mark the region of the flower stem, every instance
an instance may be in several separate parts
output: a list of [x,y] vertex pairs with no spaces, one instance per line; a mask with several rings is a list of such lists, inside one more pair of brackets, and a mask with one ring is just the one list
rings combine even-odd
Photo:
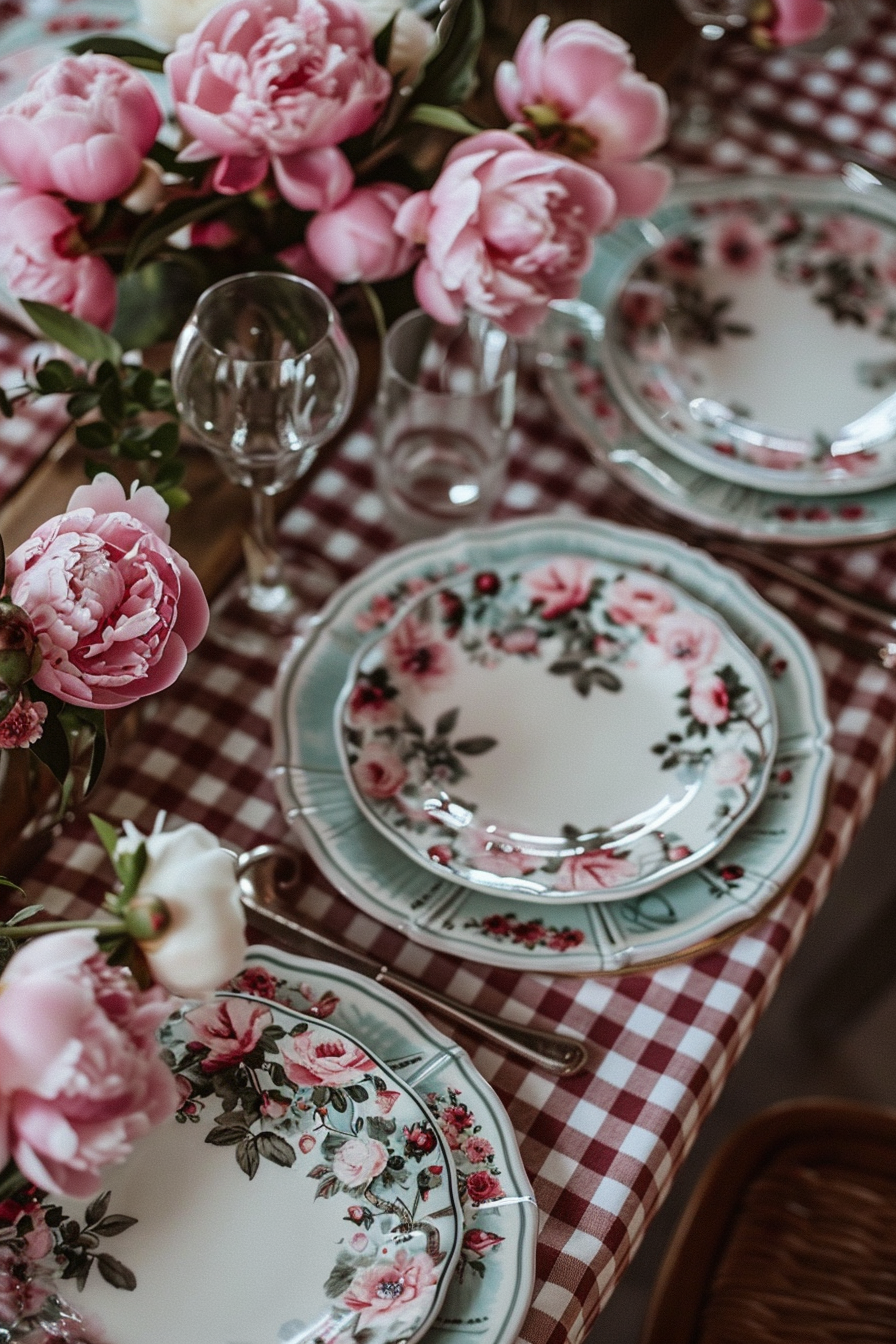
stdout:
[[19,1170],[14,1161],[11,1159],[0,1172],[0,1201],[4,1200],[19,1190],[31,1183]]
[[13,941],[20,941],[36,936],[75,929],[89,929],[96,930],[104,934],[123,934],[127,932],[127,926],[123,920],[92,920],[68,921],[64,920],[10,925],[0,925],[0,938],[6,938]]

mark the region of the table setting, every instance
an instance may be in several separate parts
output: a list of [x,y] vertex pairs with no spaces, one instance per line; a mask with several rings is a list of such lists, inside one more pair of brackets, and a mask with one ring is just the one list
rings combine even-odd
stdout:
[[[610,1297],[896,758],[896,619],[894,198],[879,159],[895,104],[880,91],[854,162],[783,144],[781,126],[760,122],[701,141],[656,85],[637,72],[626,43],[593,21],[534,19],[494,80],[499,127],[482,116],[471,73],[482,32],[473,0],[361,21],[351,0],[302,0],[227,1],[171,34],[121,7],[56,26],[35,10],[7,29],[4,61],[45,46],[25,95],[11,76],[0,112],[0,266],[18,322],[5,336],[0,475],[5,584],[0,605],[0,794],[24,779],[50,781],[21,867],[8,850],[0,983],[0,1338],[90,1344],[201,1340],[578,1344]],[[827,44],[758,19],[726,26],[707,88],[760,87],[776,63],[850,107],[874,62],[896,69],[896,28],[886,6],[872,2]],[[142,108],[138,158],[84,154],[85,129],[59,121],[57,151],[39,166],[33,127],[102,87]],[[196,539],[212,524],[193,467],[205,451],[247,504],[241,573],[210,576]],[[290,101],[305,78],[290,62],[300,37],[346,63],[340,95],[313,81],[313,131]],[[239,82],[252,67],[289,109],[291,145],[241,108]],[[54,513],[50,472],[72,471],[88,469]],[[379,376],[369,376],[359,310],[378,331]],[[67,239],[55,271],[39,238],[45,222]],[[23,527],[23,488],[44,501]],[[557,80],[581,77],[577,106]],[[25,244],[25,206],[39,236]]]

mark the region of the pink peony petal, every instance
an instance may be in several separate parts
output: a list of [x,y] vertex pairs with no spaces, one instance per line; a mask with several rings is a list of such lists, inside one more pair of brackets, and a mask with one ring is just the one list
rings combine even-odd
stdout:
[[350,164],[341,150],[333,147],[305,151],[275,158],[273,164],[275,179],[284,198],[297,209],[315,211],[329,210],[339,205],[351,193],[354,177]]
[[616,195],[617,207],[617,218],[629,217],[640,218],[652,214],[667,194],[673,180],[671,170],[658,162],[640,163],[618,163],[602,165],[600,171]]
[[267,174],[268,162],[267,156],[228,155],[220,159],[214,171],[212,182],[215,189],[225,195],[235,195],[251,191],[262,184]]

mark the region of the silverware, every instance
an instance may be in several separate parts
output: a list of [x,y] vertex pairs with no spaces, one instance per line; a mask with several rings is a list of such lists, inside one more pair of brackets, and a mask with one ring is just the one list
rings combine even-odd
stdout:
[[250,924],[290,945],[300,940],[332,960],[373,980],[468,1030],[498,1047],[556,1075],[567,1077],[594,1068],[590,1044],[547,1031],[511,1024],[493,1015],[462,1004],[395,971],[354,948],[348,948],[302,920],[297,913],[296,901],[303,885],[304,856],[291,845],[265,843],[239,856],[236,862],[242,901]]

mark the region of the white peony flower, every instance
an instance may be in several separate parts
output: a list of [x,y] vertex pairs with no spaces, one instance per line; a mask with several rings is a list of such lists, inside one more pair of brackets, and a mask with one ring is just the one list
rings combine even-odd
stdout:
[[185,998],[202,997],[240,972],[245,948],[245,918],[240,899],[233,854],[222,848],[214,834],[194,822],[169,832],[155,831],[145,838],[129,823],[125,823],[125,835],[116,848],[116,856],[133,850],[142,842],[146,845],[147,861],[136,896],[139,901],[158,898],[167,906],[171,921],[157,939],[139,941],[155,980],[171,992]]

